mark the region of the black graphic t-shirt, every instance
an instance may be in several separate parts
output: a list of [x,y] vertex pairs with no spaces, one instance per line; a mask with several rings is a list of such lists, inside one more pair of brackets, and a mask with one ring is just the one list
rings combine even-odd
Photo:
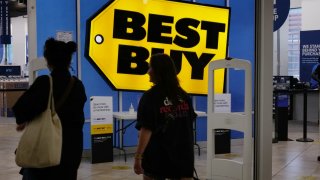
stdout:
[[179,97],[179,102],[174,106],[164,93],[156,86],[153,86],[149,91],[145,92],[140,101],[138,109],[136,129],[137,127],[138,131],[142,127],[152,130],[151,138],[145,150],[142,162],[143,169],[148,173],[161,177],[172,178],[193,177],[194,159],[193,125],[196,115],[192,106],[191,100],[187,94],[182,93]]

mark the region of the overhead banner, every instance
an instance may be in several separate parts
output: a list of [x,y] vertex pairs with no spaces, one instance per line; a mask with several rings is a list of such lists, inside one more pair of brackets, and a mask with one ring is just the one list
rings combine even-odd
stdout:
[[[87,21],[87,28],[86,55],[91,61],[108,80],[115,89],[122,90],[148,90],[152,85],[149,81],[148,72],[148,63],[152,54],[159,53],[165,53],[171,56],[175,63],[178,73],[181,86],[189,93],[196,94],[207,94],[208,86],[208,63],[214,60],[226,58],[227,52],[230,12],[230,8],[205,5],[188,2],[182,2],[163,0],[115,0],[110,2],[103,7]],[[224,84],[224,69],[215,71],[215,82],[216,92],[222,92]]]
[[310,82],[311,78],[312,71],[314,66],[317,65],[319,57],[320,57],[320,37],[320,30],[316,30],[312,31],[301,31],[300,34],[300,81],[305,82]]

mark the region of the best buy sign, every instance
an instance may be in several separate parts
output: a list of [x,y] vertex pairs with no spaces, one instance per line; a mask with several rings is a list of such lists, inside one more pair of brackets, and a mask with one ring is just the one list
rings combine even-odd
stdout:
[[[216,7],[186,2],[181,2],[162,0],[115,0],[111,1],[88,20],[87,45],[86,55],[101,71],[115,88],[121,90],[146,90],[150,88],[151,84],[147,73],[148,69],[148,63],[152,54],[159,53],[165,53],[170,55],[174,61],[177,68],[179,78],[181,85],[188,93],[199,94],[207,94],[208,79],[207,75],[208,67],[208,63],[216,59],[221,59],[226,58],[229,26],[230,8]],[[224,70],[218,70],[215,75],[215,83],[216,91],[221,92],[223,88]]]

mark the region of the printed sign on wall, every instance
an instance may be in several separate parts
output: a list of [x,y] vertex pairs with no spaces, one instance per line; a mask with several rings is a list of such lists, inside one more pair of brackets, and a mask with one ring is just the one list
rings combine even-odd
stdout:
[[[188,93],[199,94],[207,94],[208,70],[208,63],[213,60],[226,58],[229,27],[230,9],[225,7],[220,7],[198,4],[187,2],[181,2],[162,0],[115,0],[109,2],[106,6],[101,9],[87,21],[87,45],[86,55],[115,88],[119,90],[146,90],[150,88],[151,84],[147,73],[148,69],[148,63],[152,54],[159,53],[164,53],[169,54],[174,61],[177,69],[181,85]],[[224,69],[215,71],[216,92],[222,92],[224,84]]]
[[56,34],[56,40],[62,41],[67,43],[68,42],[73,40],[73,33],[70,31],[57,31]]
[[320,56],[320,30],[315,30],[313,31],[301,31],[300,34],[300,81],[305,82],[309,82],[311,79],[312,70],[314,66],[318,63],[318,59]]

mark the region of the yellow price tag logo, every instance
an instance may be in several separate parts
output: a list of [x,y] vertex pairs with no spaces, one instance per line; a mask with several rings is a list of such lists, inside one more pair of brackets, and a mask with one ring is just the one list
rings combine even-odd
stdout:
[[[187,2],[181,2],[162,0],[113,0],[91,17],[87,22],[88,27],[86,56],[93,62],[109,81],[113,87],[119,90],[148,90],[151,86],[147,73],[149,60],[152,54],[159,53],[165,53],[170,55],[174,61],[177,69],[181,85],[188,93],[197,94],[207,94],[208,87],[208,63],[211,61],[225,58],[227,53],[230,11],[229,8],[204,5]],[[216,92],[222,92],[224,80],[224,70],[217,70],[215,77],[215,82]]]

